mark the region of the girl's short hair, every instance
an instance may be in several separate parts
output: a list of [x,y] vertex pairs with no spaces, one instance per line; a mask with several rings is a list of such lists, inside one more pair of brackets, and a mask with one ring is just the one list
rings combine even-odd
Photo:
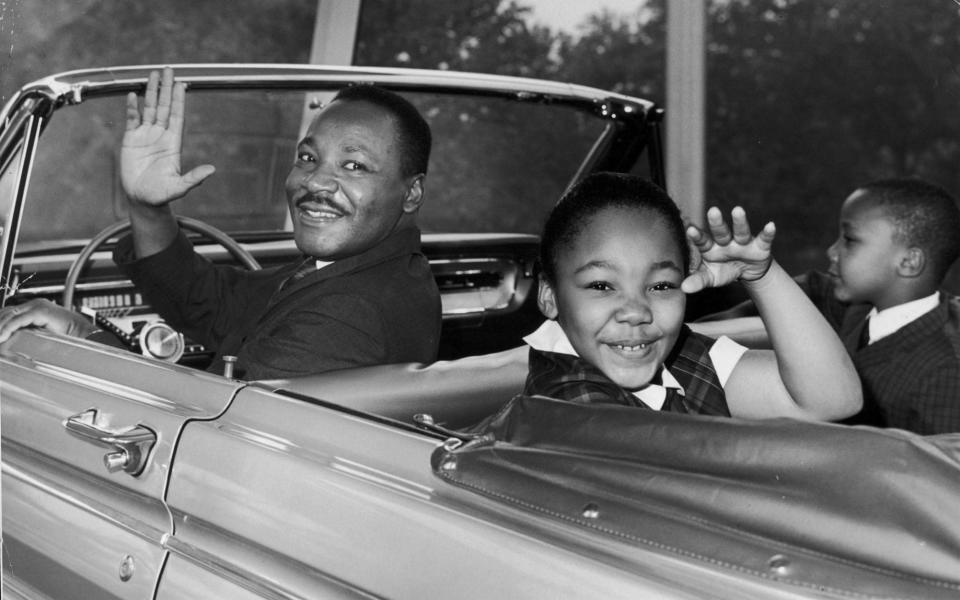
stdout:
[[560,251],[573,245],[592,217],[608,207],[631,208],[652,213],[666,224],[682,256],[684,273],[690,268],[690,250],[686,239],[684,222],[677,206],[664,190],[646,178],[621,173],[599,172],[588,176],[567,191],[554,207],[546,220],[541,237],[540,260],[541,272],[548,282],[556,283],[557,258]]

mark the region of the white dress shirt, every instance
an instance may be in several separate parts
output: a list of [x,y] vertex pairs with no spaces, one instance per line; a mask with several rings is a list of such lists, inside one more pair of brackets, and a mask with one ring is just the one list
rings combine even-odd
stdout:
[[921,317],[937,307],[940,301],[939,291],[929,296],[898,305],[879,311],[875,307],[868,315],[868,322],[869,338],[868,345],[894,333],[898,330]]

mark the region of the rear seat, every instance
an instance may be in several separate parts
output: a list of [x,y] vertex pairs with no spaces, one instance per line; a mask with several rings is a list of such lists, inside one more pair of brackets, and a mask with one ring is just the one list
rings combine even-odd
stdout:
[[340,370],[307,377],[262,381],[257,384],[276,390],[308,396],[353,409],[412,423],[413,414],[429,413],[437,424],[453,429],[468,426],[493,413],[514,396],[522,391],[527,372],[527,346],[515,348],[495,353],[437,362],[427,365],[416,363],[395,364]]

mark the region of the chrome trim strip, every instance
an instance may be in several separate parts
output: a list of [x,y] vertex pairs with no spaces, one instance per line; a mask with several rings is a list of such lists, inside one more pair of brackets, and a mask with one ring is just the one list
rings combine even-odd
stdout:
[[516,265],[516,261],[511,258],[477,257],[464,257],[462,258],[438,259],[432,259],[429,261],[431,265],[456,265],[479,264],[496,264],[503,263]]
[[[429,259],[430,264],[443,268],[460,265],[492,265],[501,264],[506,266],[517,267],[517,263],[513,258],[465,257],[464,258],[440,259]],[[120,292],[135,289],[133,282],[126,278],[109,281],[81,282],[76,285],[77,292]],[[33,286],[23,289],[22,293],[31,296],[45,296],[54,295],[58,296],[62,294],[64,286],[55,284],[42,286]],[[440,275],[461,274],[477,274],[482,272],[474,269],[467,271],[442,271]],[[250,245],[249,248],[264,249],[264,245]],[[266,245],[266,247],[278,247],[280,243]],[[103,253],[102,259],[106,259],[108,253]],[[207,254],[201,251],[200,254]]]
[[42,593],[21,578],[10,574],[11,569],[7,568],[3,573],[1,597],[8,600],[57,600]]
[[[165,535],[160,545],[173,555],[181,558],[221,578],[247,590],[260,597],[272,600],[309,600],[308,597],[298,595],[274,581],[241,568],[235,564],[180,540],[175,536]],[[330,586],[342,590],[350,590],[360,596],[374,598],[375,596],[343,581],[312,569],[304,565],[304,569],[309,569],[315,576],[328,581]],[[170,568],[169,562],[165,568]]]
[[21,219],[29,184],[33,163],[33,157],[42,128],[43,118],[32,115],[25,120],[23,128],[26,132],[23,136],[23,147],[20,151],[19,163],[16,176],[17,182],[15,196],[12,200],[9,212],[0,224],[0,272],[0,307],[4,304],[7,295],[5,286],[10,280],[15,254],[14,250],[18,240]]
[[[610,118],[620,110],[611,111],[610,101],[634,107],[645,113],[655,106],[653,102],[592,87],[553,81],[491,74],[382,67],[270,64],[233,64],[187,63],[171,65],[178,74],[178,78],[195,88],[218,88],[267,86],[292,88],[323,85],[331,88],[350,82],[369,82],[400,88],[404,87],[452,93],[461,92],[479,92],[511,96],[521,100],[538,100],[544,95],[557,101],[575,104],[596,105],[596,112]],[[143,86],[150,71],[162,69],[165,65],[142,65],[68,71],[43,78],[23,87],[23,94],[34,92],[57,97],[64,103],[81,102],[84,95],[97,95],[136,90]],[[627,113],[634,112],[619,106]]]
[[37,372],[51,375],[70,383],[96,390],[101,393],[121,396],[128,400],[141,404],[170,411],[181,406],[180,402],[101,378],[85,374],[78,371],[57,366],[33,359],[34,367]]
[[[50,495],[65,503],[73,506],[106,521],[110,524],[145,541],[152,543],[162,543],[163,537],[169,534],[143,521],[131,519],[124,513],[119,512],[84,495],[76,492],[69,494],[62,491],[43,477],[32,475],[4,460],[0,469],[4,476],[9,476],[33,488]],[[164,508],[163,504],[157,499],[157,509],[159,513]],[[11,448],[5,452],[10,452]]]
[[423,500],[428,501],[433,498],[434,488],[414,482],[362,463],[339,456],[335,456],[330,464],[331,469],[357,478],[363,481],[414,497]]
[[[75,287],[79,291],[118,291],[122,290],[133,289],[135,285],[129,280],[124,279],[112,281],[102,282],[80,283]],[[49,285],[27,288],[24,292],[34,296],[47,295],[62,295],[64,285]]]

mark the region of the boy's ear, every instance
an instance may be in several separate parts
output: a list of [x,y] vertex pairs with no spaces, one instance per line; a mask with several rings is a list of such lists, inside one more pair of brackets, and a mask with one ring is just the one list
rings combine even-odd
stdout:
[[923,249],[915,247],[910,247],[904,251],[897,266],[898,275],[905,277],[911,278],[920,276],[924,272],[926,265],[926,255]]
[[542,314],[549,319],[554,320],[558,317],[558,312],[556,300],[554,292],[551,286],[541,274],[539,279],[538,292],[538,306]]

